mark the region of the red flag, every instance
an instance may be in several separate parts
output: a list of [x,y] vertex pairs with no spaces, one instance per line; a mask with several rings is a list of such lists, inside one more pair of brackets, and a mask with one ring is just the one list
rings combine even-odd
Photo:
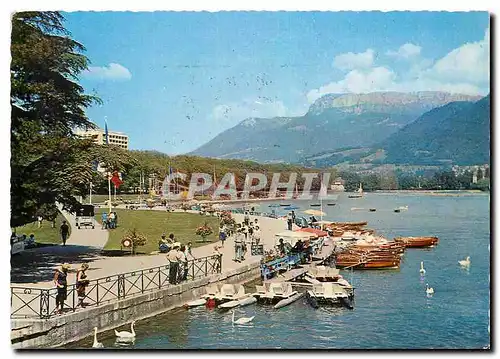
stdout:
[[116,188],[120,188],[119,187],[123,182],[120,177],[120,173],[119,175],[118,171],[114,171],[112,176],[111,181],[115,186]]

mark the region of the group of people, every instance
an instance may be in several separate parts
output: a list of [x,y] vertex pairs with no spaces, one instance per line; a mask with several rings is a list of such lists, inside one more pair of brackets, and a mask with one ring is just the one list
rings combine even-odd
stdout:
[[[169,262],[169,284],[177,284],[187,279],[189,267],[188,265],[189,255],[192,259],[196,259],[195,258],[192,253],[191,242],[188,242],[187,246],[178,242],[173,242],[167,254],[167,258]],[[174,235],[170,234],[168,239],[174,239]],[[164,235],[161,237],[164,238]]]
[[[64,263],[55,271],[54,278],[54,283],[57,289],[56,302],[56,309],[59,314],[61,314],[64,308],[64,303],[67,298],[68,277],[68,273],[71,269],[70,264]],[[78,299],[77,307],[80,306],[83,308],[87,305],[83,302],[86,296],[86,289],[90,282],[89,281],[86,272],[89,268],[89,263],[82,263],[76,273],[76,288]]]
[[296,220],[296,216],[294,211],[293,210],[287,214],[287,228],[288,230],[292,230],[293,224],[294,224]]
[[110,213],[104,212],[101,215],[101,219],[102,229],[115,229],[117,226],[118,220],[118,216],[116,212],[112,211],[108,212]]
[[11,244],[11,245],[15,242],[23,241],[24,243],[24,247],[27,248],[31,248],[36,246],[35,236],[32,232],[28,238],[26,234],[23,234],[19,236],[14,232],[12,232],[10,240]]
[[300,239],[298,239],[293,247],[289,243],[285,243],[283,238],[280,238],[277,247],[277,249],[280,255],[283,256],[290,254],[304,254],[304,258],[307,262],[312,260],[313,251],[311,246],[309,240],[304,241],[304,242]]
[[[260,243],[261,235],[260,228],[258,224],[258,218],[251,222],[247,211],[242,223],[238,223],[232,235],[234,238],[234,261],[241,262],[245,260],[245,257],[248,250],[248,244],[253,245],[257,245]],[[221,225],[219,237],[224,247],[224,242],[227,238],[227,232],[225,226]]]

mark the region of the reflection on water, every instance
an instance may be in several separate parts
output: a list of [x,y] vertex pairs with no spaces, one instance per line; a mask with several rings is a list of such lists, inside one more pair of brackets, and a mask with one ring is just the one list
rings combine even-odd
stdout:
[[[323,206],[329,220],[352,221],[369,220],[368,226],[389,237],[419,235],[437,235],[440,239],[439,245],[431,249],[407,249],[399,270],[359,271],[342,271],[350,281],[352,272],[356,293],[354,310],[339,308],[311,308],[303,298],[277,311],[271,307],[255,305],[241,308],[236,318],[255,316],[251,326],[232,325],[232,311],[210,310],[200,307],[190,310],[181,309],[136,322],[136,342],[126,348],[149,349],[188,349],[317,348],[358,348],[362,349],[417,348],[481,348],[489,345],[489,240],[489,197],[484,195],[455,197],[367,194],[364,198],[353,200],[339,199],[336,206]],[[97,335],[105,347],[115,347],[114,331]],[[92,344],[92,336],[67,348],[89,348]],[[457,262],[469,255],[472,263],[468,270],[460,267]],[[377,208],[376,212],[351,211],[350,207]],[[298,213],[309,208],[308,203],[298,201]],[[398,213],[391,212],[393,208],[408,205],[409,210]],[[426,292],[426,283],[435,290],[434,296],[428,298]],[[420,277],[420,261],[425,263],[426,274]],[[255,283],[248,283],[245,290],[253,292]]]

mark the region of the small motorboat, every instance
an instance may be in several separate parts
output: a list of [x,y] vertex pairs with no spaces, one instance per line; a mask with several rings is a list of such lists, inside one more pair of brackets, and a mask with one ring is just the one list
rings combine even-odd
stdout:
[[278,309],[286,306],[296,301],[301,298],[304,294],[305,293],[297,293],[288,298],[283,299],[276,304],[275,306],[274,304],[274,309]]
[[399,213],[402,211],[398,208],[397,208],[395,209],[394,210],[395,213]]
[[280,204],[281,207],[286,207],[290,206],[290,204]]
[[327,206],[334,206],[337,204],[335,203],[327,203]]
[[339,305],[345,307],[349,309],[353,309],[353,296],[350,296],[344,287],[337,283],[328,282],[314,285],[311,290],[307,290],[306,295],[308,303],[315,308],[315,304],[319,305],[317,306],[326,305],[330,306]]
[[369,211],[371,212],[375,212],[376,210],[376,208],[370,208]]
[[189,302],[185,304],[184,303],[184,307],[188,309],[191,308],[201,306],[206,304],[207,299],[203,298],[202,299],[194,300]]
[[276,304],[284,299],[288,299],[299,292],[292,290],[292,285],[289,283],[278,282],[280,283],[265,283],[261,286],[256,286],[257,291],[254,295],[257,299],[258,303],[265,304]]
[[310,204],[311,207],[319,207],[322,205],[320,204]]

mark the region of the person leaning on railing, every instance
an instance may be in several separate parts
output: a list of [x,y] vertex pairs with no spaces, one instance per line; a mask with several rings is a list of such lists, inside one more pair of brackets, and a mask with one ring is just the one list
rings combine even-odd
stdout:
[[[57,288],[56,304],[56,308],[59,314],[61,314],[64,306],[64,302],[67,297],[67,274],[71,267],[68,263],[63,263],[61,267],[56,270],[54,277],[54,282]],[[60,306],[60,309],[57,308]]]
[[77,272],[76,284],[76,288],[78,297],[78,302],[77,306],[80,305],[83,309],[85,305],[84,300],[86,296],[86,288],[89,284],[89,280],[87,278],[86,271],[89,267],[90,266],[86,263],[82,263],[80,268]]
[[176,242],[173,246],[173,248],[168,252],[167,257],[170,263],[169,268],[169,283],[172,284],[177,284],[178,280],[177,281],[178,277],[179,263],[183,258],[181,257],[185,256],[179,251],[180,245],[180,243]]

